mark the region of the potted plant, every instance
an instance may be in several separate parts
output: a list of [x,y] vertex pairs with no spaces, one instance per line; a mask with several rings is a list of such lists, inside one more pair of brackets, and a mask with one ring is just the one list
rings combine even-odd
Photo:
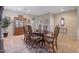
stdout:
[[4,29],[4,34],[3,32],[4,37],[7,37],[8,35],[7,28],[10,24],[10,17],[4,17],[2,20],[2,22],[0,24],[3,29]]

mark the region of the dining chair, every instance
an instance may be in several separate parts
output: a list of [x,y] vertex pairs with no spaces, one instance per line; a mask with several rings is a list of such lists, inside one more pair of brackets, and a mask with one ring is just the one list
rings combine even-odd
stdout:
[[24,39],[25,43],[29,43],[30,39],[29,33],[26,27],[26,26],[23,27],[24,31]]
[[43,31],[44,33],[48,33],[48,28],[46,24],[44,27],[43,25]]
[[24,34],[24,42],[27,43],[28,43],[29,36],[27,27],[26,20],[23,22],[23,26]]
[[[49,48],[53,48],[53,52],[55,52],[54,46],[55,47],[56,47],[57,50],[58,48],[57,43],[57,39],[60,29],[59,25],[57,25],[54,30],[54,33],[50,34],[52,35],[47,35],[46,33],[45,38],[45,40],[49,46],[48,45]],[[50,47],[50,46],[51,46],[52,47]]]
[[41,34],[42,30],[42,25],[38,25],[38,32],[40,32]]
[[39,45],[39,40],[42,38],[40,36],[35,34],[32,32],[32,28],[31,25],[27,25],[29,35],[30,43],[34,49],[35,48],[38,46],[39,47],[40,43]]

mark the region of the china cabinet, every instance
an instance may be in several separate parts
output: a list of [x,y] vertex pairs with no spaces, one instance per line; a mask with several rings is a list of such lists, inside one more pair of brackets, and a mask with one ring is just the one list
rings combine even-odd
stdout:
[[26,21],[26,17],[25,19],[22,15],[18,15],[18,17],[15,17],[14,20],[14,35],[19,35],[24,34],[24,29],[23,31],[24,24]]

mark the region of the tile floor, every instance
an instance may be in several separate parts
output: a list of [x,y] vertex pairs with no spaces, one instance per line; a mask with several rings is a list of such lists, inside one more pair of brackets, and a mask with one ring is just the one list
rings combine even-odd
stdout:
[[18,35],[20,36],[16,36],[4,38],[4,48],[6,53],[30,53],[29,49],[27,48],[26,47],[23,40],[23,35]]
[[[24,41],[23,40],[24,36],[22,35],[17,35],[19,36],[15,36],[3,38],[4,42],[4,48],[6,53],[32,53],[32,51],[28,48],[26,47]],[[55,52],[62,53],[75,53],[79,52],[79,41],[71,37],[67,37],[63,35],[64,36],[60,35],[59,34],[58,41],[58,50]],[[50,49],[49,49],[50,51],[52,50]]]

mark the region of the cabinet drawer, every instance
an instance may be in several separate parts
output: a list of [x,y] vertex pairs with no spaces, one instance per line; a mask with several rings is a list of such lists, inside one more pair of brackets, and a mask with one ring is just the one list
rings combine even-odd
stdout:
[[15,31],[15,35],[19,35],[24,34],[24,32],[23,28],[17,28]]

